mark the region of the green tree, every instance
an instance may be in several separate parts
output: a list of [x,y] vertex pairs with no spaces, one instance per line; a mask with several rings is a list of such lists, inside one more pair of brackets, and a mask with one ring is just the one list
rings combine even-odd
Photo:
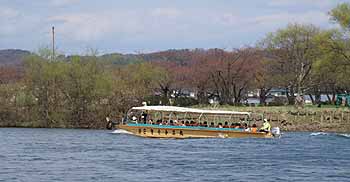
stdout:
[[350,66],[350,43],[349,39],[350,31],[350,3],[343,3],[340,4],[329,12],[330,17],[332,21],[340,25],[341,29],[336,29],[324,30],[316,37],[317,47],[320,54],[321,52],[321,56],[317,62],[312,70],[312,76],[309,83],[313,89],[317,101],[317,95],[320,95],[321,92],[327,93],[332,93],[333,97],[328,99],[334,103],[335,97],[337,93],[343,93],[349,90],[348,86],[350,83],[348,78]]
[[340,4],[329,12],[330,17],[332,21],[340,25],[342,29],[338,30],[331,30],[325,33],[322,38],[320,42],[323,46],[323,50],[326,51],[330,52],[334,52],[338,54],[348,63],[345,64],[350,64],[350,42],[349,38],[350,34],[350,4],[348,3],[344,3]]
[[148,102],[147,97],[149,96],[153,96],[160,80],[166,75],[166,72],[160,67],[153,65],[149,63],[141,63],[137,64],[133,64],[122,66],[115,66],[109,69],[112,74],[112,94],[108,97],[109,105],[109,111],[112,115],[117,115],[117,117],[121,117],[130,107],[135,106],[139,106],[144,101]]
[[[98,62],[96,56],[83,56],[85,57],[76,56],[65,58],[61,60],[57,58],[53,61],[46,56],[33,55],[27,58],[26,65],[25,87],[29,95],[33,96],[35,102],[35,106],[30,108],[33,115],[39,117],[32,119],[38,121],[38,126],[45,127],[82,127],[86,128],[95,127],[101,127],[105,124],[100,122],[106,114],[103,106],[107,104],[105,100],[111,92],[111,88],[110,75],[104,71],[104,65]],[[48,51],[43,50],[44,53]]]
[[26,88],[29,90],[28,94],[32,95],[35,99],[37,103],[37,107],[31,108],[35,114],[35,110],[37,110],[39,116],[38,120],[43,122],[41,125],[44,127],[54,127],[60,124],[64,119],[62,114],[59,114],[63,99],[60,90],[62,87],[62,76],[65,70],[64,63],[60,62],[50,62],[46,59],[36,55],[33,55],[28,57],[25,63],[25,72]]
[[[347,75],[350,68],[350,63],[347,57],[349,53],[343,48],[347,47],[346,42],[347,42],[340,31],[335,29],[323,31],[317,37],[317,43],[319,51],[321,54],[321,56],[315,65],[313,72],[313,76],[316,76],[316,78],[322,78],[318,82],[320,90],[324,90],[328,93],[333,93],[333,99],[329,99],[334,102],[334,98],[337,93],[342,93],[348,90],[349,81],[349,77]],[[315,85],[315,82],[312,83]]]
[[341,3],[336,7],[332,9],[329,13],[330,17],[331,15],[331,20],[339,24],[344,30],[349,31],[350,31],[350,3]]
[[313,62],[315,62],[319,56],[316,43],[315,38],[320,32],[319,28],[312,25],[294,24],[290,24],[285,28],[277,31],[268,35],[259,45],[270,53],[270,57],[272,57],[275,61],[275,69],[277,74],[282,80],[281,86],[286,87],[288,91],[288,99],[290,104],[294,104],[294,93],[297,93],[297,95],[302,95],[305,88],[306,87],[305,82],[309,75],[312,67]]
[[99,114],[100,112],[104,113],[102,107],[100,106],[104,104],[103,99],[107,98],[109,94],[110,90],[110,80],[108,74],[105,73],[101,64],[98,63],[95,56],[90,56],[82,58],[77,56],[73,56],[66,64],[66,70],[64,74],[63,83],[61,90],[65,97],[66,103],[68,110],[68,118],[72,126],[77,127],[95,127],[99,126],[99,122],[104,118]]

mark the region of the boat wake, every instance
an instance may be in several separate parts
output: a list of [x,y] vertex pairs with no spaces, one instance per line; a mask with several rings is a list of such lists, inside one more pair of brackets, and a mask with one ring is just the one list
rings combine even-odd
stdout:
[[319,132],[314,132],[316,133],[311,133],[310,136],[331,136],[340,137],[349,138],[350,140],[350,134],[333,133]]
[[348,138],[350,139],[350,134],[339,134],[339,136],[343,137]]
[[321,135],[322,136],[329,135],[330,133],[321,132],[317,132],[315,133],[311,133],[310,136],[317,136]]
[[132,134],[132,133],[122,129],[117,129],[113,131],[112,130],[111,134]]

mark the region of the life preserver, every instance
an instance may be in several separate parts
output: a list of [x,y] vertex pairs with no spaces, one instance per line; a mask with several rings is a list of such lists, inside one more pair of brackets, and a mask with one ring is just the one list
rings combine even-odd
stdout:
[[106,127],[106,129],[111,130],[113,129],[113,125],[112,121],[108,121]]

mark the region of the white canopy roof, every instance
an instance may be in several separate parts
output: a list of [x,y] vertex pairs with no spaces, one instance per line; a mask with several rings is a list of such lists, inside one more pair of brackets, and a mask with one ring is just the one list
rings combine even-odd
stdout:
[[143,106],[141,107],[135,107],[131,108],[131,110],[135,110],[150,111],[158,111],[175,112],[190,113],[209,114],[227,114],[244,115],[250,115],[250,113],[248,112],[227,111],[221,110],[207,110],[191,108],[180,107],[170,106]]

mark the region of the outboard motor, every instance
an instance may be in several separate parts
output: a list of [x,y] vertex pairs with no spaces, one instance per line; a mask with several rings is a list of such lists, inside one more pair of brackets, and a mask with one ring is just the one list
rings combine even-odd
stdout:
[[106,125],[106,129],[111,130],[113,129],[113,122],[112,121],[108,121]]
[[281,135],[280,128],[278,127],[273,127],[271,131],[272,135],[275,137],[280,137]]
[[107,124],[106,125],[106,129],[111,130],[115,128],[115,126],[119,124],[119,122],[111,120],[110,119],[109,117],[106,117]]

